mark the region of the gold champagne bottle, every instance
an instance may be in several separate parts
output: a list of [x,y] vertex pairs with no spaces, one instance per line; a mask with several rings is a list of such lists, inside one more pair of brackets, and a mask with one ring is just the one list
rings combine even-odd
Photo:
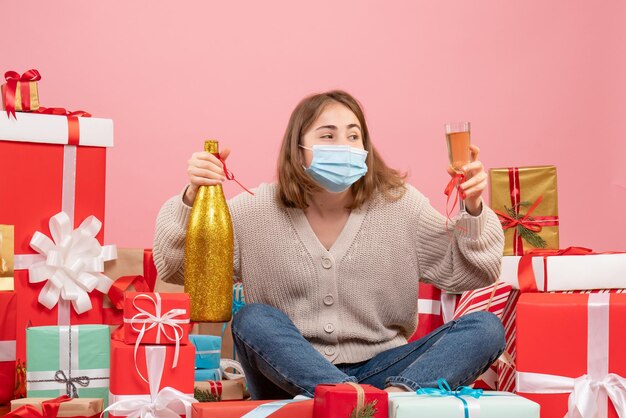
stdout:
[[[184,283],[185,291],[190,294],[191,308],[191,321],[202,322],[226,322],[230,320],[232,315],[233,281],[233,256],[234,246],[232,221],[221,184],[211,186],[200,186],[195,199],[189,220],[186,238],[184,266]],[[219,155],[218,141],[214,140],[205,141],[205,150],[217,156]]]

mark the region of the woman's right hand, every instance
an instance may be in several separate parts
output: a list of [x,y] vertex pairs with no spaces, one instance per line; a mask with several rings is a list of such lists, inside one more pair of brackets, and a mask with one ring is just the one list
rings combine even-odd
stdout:
[[[194,153],[188,161],[187,173],[190,181],[190,184],[186,191],[184,198],[184,203],[190,206],[193,205],[199,187],[205,185],[215,185],[220,184],[226,179],[222,164],[217,157],[205,151]],[[220,158],[225,161],[230,153],[230,148],[223,148],[220,152]]]

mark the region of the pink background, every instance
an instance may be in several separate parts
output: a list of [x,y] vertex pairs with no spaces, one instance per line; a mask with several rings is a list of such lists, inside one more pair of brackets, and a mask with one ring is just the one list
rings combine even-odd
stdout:
[[[107,168],[106,241],[124,247],[151,247],[155,216],[161,204],[186,184],[186,162],[191,153],[202,148],[204,138],[216,138],[233,149],[229,166],[243,183],[251,187],[274,178],[276,154],[291,110],[304,95],[333,88],[348,89],[364,104],[373,139],[389,164],[410,173],[410,182],[429,196],[433,205],[443,212],[447,159],[443,131],[445,121],[471,120],[472,140],[482,148],[481,160],[489,167],[553,164],[558,167],[562,246],[581,245],[601,250],[624,250],[622,210],[626,202],[626,40],[626,1],[614,0],[595,2],[573,1],[415,1],[387,2],[367,0],[299,2],[289,1],[131,1],[95,2],[65,1],[3,2],[0,71],[38,68],[44,76],[39,88],[44,105],[86,110],[115,120],[115,147],[110,150]],[[228,197],[241,191],[232,181],[224,187]]]

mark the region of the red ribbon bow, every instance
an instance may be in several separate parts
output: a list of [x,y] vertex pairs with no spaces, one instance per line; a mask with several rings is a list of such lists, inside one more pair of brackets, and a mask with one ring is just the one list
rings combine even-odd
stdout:
[[[500,217],[503,229],[515,228],[519,225],[527,229],[537,233],[542,230],[542,226],[543,220],[529,219],[532,213],[541,202],[544,196],[539,196],[535,202],[528,210],[525,216],[521,219],[512,217],[498,210],[493,211]],[[519,206],[515,208],[515,212],[519,213]]]
[[[465,193],[461,190],[460,185],[465,182],[465,175],[461,173],[457,173],[451,179],[445,188],[444,193],[447,197],[446,202],[446,218],[445,227],[448,232],[448,223],[451,219],[451,215],[453,210],[456,206],[458,201],[465,198]],[[449,207],[449,202],[453,193],[455,195],[454,200],[452,207]],[[464,230],[464,228],[459,227],[459,229]]]
[[60,404],[72,400],[69,396],[64,395],[57,398],[41,402],[41,411],[32,405],[24,405],[9,413],[4,417],[37,418],[57,418]]
[[69,111],[64,108],[52,108],[40,107],[36,112],[41,114],[58,115],[62,115],[67,116],[68,122],[68,145],[79,145],[80,135],[80,127],[78,117],[91,117],[92,115],[85,111],[81,110],[73,111]]
[[25,72],[20,76],[20,74],[14,71],[7,71],[5,74],[5,78],[7,85],[5,96],[5,106],[8,118],[11,116],[16,117],[15,108],[15,100],[18,82],[20,82],[21,102],[23,112],[24,111],[30,111],[30,81],[37,81],[41,80],[41,76],[37,69],[32,69]]

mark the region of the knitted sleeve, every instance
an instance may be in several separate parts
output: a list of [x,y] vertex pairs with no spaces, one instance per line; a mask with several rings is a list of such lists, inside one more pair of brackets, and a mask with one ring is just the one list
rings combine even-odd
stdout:
[[[191,207],[187,205],[183,202],[183,198],[186,188],[182,192],[166,201],[159,211],[156,222],[156,228],[153,243],[153,255],[158,275],[158,278],[166,282],[183,285],[183,266],[185,247],[185,239],[188,220],[191,212]],[[239,249],[235,233],[234,252],[234,271],[235,279],[240,278],[239,269]]]
[[421,280],[448,291],[461,291],[484,287],[496,281],[500,273],[504,241],[504,236],[500,222],[493,210],[484,204],[481,212],[477,217],[462,211],[455,220],[449,222],[446,231],[446,218],[432,207],[428,199],[414,189],[411,194],[417,194],[419,208],[418,213],[416,247]]

